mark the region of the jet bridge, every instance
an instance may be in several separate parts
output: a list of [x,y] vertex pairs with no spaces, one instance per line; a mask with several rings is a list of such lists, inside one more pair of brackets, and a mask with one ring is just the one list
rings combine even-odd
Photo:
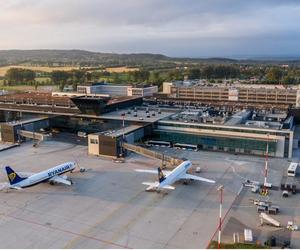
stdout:
[[40,133],[34,132],[23,130],[19,130],[18,133],[20,136],[31,139],[41,141],[47,140],[47,137],[49,137],[49,135],[47,135]]
[[162,153],[139,146],[127,143],[123,143],[122,146],[125,149],[136,153],[144,156],[156,159],[162,160],[162,162],[167,164],[172,167],[173,166],[177,166],[183,162],[185,160],[178,158],[172,157],[168,155],[166,155]]
[[[34,117],[36,118],[32,118],[10,121],[12,122],[0,123],[0,138],[3,142],[7,142],[16,143],[19,141],[21,135],[22,136],[28,138],[39,140],[45,139],[43,135],[35,132],[33,131],[38,131],[42,128],[48,128],[49,126],[49,118],[47,117]],[[22,132],[18,133],[20,132],[18,131],[24,131]]]

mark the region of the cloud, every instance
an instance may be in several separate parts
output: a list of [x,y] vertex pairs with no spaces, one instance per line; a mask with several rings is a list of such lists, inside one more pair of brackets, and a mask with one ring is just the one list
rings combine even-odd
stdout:
[[246,52],[250,54],[259,54],[265,52],[269,54],[287,53],[300,53],[299,42],[300,5],[299,1],[287,0],[244,1],[236,0],[211,0],[207,1],[191,0],[11,0],[9,1],[0,1],[0,49],[18,48],[22,49],[45,48],[76,48],[110,52],[145,52],[166,53],[173,56],[213,56],[236,55]]

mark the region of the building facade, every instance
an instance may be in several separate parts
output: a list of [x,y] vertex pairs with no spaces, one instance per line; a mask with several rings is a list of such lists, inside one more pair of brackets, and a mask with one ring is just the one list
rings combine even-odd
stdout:
[[134,87],[130,85],[122,85],[104,84],[101,84],[97,85],[91,85],[87,86],[81,85],[77,86],[77,92],[83,94],[98,94],[114,96],[137,96],[141,97],[148,96],[152,96],[153,94],[158,92],[158,87],[156,86],[150,86]]
[[141,97],[154,96],[152,95],[158,92],[158,87],[156,86],[150,86],[146,87],[128,87],[127,90],[127,96],[143,96]]
[[294,131],[290,129],[282,129],[278,130],[276,129],[260,128],[237,126],[233,126],[210,124],[189,123],[183,122],[164,120],[158,122],[157,127],[154,131],[154,137],[159,140],[165,141],[169,141],[173,143],[184,143],[198,145],[200,149],[237,153],[241,153],[257,155],[265,155],[267,143],[269,146],[269,155],[277,157],[286,157],[291,158],[293,150]]
[[257,103],[261,104],[265,103],[272,104],[281,104],[290,105],[294,107],[300,107],[300,89],[297,87],[290,88],[278,87],[274,85],[261,87],[253,85],[225,86],[221,84],[219,86],[215,85],[214,86],[206,85],[196,85],[186,86],[178,84],[169,85],[171,83],[165,82],[163,88],[165,92],[172,98],[177,98],[185,100],[210,101],[236,102],[251,103]]

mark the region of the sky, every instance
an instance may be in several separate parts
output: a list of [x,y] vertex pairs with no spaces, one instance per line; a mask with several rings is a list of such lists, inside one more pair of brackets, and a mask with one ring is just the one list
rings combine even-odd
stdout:
[[0,0],[0,49],[79,49],[102,52],[127,53],[157,53],[175,57],[229,57],[236,58],[240,57],[283,56],[300,56],[300,0],[175,0]]

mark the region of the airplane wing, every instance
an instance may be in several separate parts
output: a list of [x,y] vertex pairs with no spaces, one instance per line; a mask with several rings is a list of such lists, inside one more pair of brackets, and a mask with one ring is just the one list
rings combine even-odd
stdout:
[[10,186],[11,189],[22,190],[22,188],[18,186]]
[[154,190],[155,189],[159,186],[159,182],[144,182],[141,184],[148,186],[146,189],[146,191]]
[[7,191],[7,193],[10,188],[10,184],[6,182],[4,183],[0,183],[0,191]]
[[175,188],[175,187],[170,185],[166,185],[159,187],[165,189],[174,190]]
[[49,179],[49,181],[53,181],[57,183],[65,184],[66,185],[70,185],[72,184],[71,181],[70,181],[66,179],[56,175]]
[[10,184],[6,182],[4,183],[0,183],[0,191],[8,191],[9,189],[22,190],[22,188],[18,186],[10,185]]
[[159,182],[144,182],[141,184],[149,186],[146,189],[146,191],[152,190],[158,188],[158,187],[161,189],[167,189],[174,190],[175,188],[174,186],[168,185],[164,185],[159,187],[160,184]]
[[[158,171],[156,170],[142,169],[135,169],[136,172],[148,173],[155,174],[157,175],[158,173]],[[169,171],[163,170],[163,172],[165,175],[169,175],[171,171]]]
[[184,174],[184,175],[179,178],[182,179],[190,179],[195,180],[202,181],[210,183],[215,183],[215,181],[213,180],[208,179],[194,175],[188,174]]

